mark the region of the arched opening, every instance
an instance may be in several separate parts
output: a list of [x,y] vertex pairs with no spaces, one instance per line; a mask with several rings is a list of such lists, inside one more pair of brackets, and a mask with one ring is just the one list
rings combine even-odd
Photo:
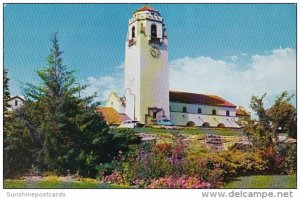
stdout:
[[208,122],[204,122],[202,125],[202,127],[210,127],[210,124]]
[[132,30],[132,38],[136,37],[135,36],[135,27],[133,25]]
[[157,37],[157,28],[155,24],[152,24],[151,27],[151,37]]
[[212,115],[216,115],[216,110],[214,108],[212,111]]
[[202,112],[201,108],[198,108],[198,113],[201,114]]
[[185,114],[187,111],[186,106],[185,108],[184,106],[182,110]]
[[226,116],[230,116],[230,113],[227,109],[226,114]]
[[195,122],[191,121],[188,121],[186,125],[188,127],[195,127]]
[[225,128],[225,125],[223,123],[219,123],[217,126],[217,128]]

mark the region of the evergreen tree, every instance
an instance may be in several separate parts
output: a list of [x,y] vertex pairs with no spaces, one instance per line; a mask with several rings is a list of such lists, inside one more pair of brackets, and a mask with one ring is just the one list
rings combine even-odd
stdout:
[[63,167],[66,163],[66,152],[70,150],[70,148],[78,147],[77,141],[78,135],[76,135],[80,132],[79,123],[77,115],[85,108],[92,97],[82,99],[76,95],[80,90],[85,88],[85,86],[74,86],[75,81],[74,72],[67,70],[67,66],[62,64],[62,52],[60,49],[57,37],[55,33],[52,40],[52,47],[48,56],[46,68],[42,69],[37,72],[42,81],[40,85],[28,84],[25,93],[28,100],[28,106],[34,106],[39,116],[35,116],[35,118],[29,117],[28,121],[34,121],[36,126],[41,128],[42,135],[38,136],[41,140],[40,144],[42,146],[37,159],[37,163],[43,170],[47,170],[63,172],[64,168]]
[[3,119],[4,131],[8,130],[7,129],[7,126],[9,118],[10,118],[9,115],[8,108],[11,106],[8,103],[8,101],[10,98],[9,83],[8,70],[5,66],[4,68],[3,73]]
[[98,173],[97,168],[102,163],[109,162],[119,155],[120,149],[124,153],[130,149],[129,145],[136,144],[140,141],[133,132],[129,133],[119,133],[115,134],[111,133],[105,121],[102,116],[95,112],[95,107],[91,106],[90,103],[93,97],[80,98],[77,93],[87,86],[75,86],[75,81],[74,72],[68,70],[66,66],[62,64],[62,52],[59,47],[57,36],[55,33],[52,39],[52,46],[50,54],[47,61],[47,66],[43,69],[38,71],[37,74],[41,80],[40,85],[27,84],[25,91],[26,102],[23,107],[15,111],[12,122],[10,126],[10,134],[7,138],[5,149],[5,167],[9,172],[5,176],[12,176],[18,174],[13,172],[11,168],[15,170],[24,171],[33,167],[41,172],[46,171],[54,172],[59,174],[78,173],[84,176],[95,177]]

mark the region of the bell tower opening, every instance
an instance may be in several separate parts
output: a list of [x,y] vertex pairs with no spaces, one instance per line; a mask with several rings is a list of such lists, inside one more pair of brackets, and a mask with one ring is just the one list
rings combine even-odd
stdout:
[[131,33],[133,39],[135,36],[135,27],[133,26],[131,31],[132,35]]
[[157,37],[157,28],[155,24],[152,24],[151,27],[151,37]]

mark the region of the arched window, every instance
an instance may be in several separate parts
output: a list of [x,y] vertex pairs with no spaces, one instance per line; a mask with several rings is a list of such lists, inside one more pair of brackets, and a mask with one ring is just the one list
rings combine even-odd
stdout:
[[151,37],[157,37],[157,28],[155,24],[152,24],[151,27]]
[[132,38],[136,37],[135,36],[135,27],[133,25],[132,30]]
[[230,113],[227,109],[226,114],[226,116],[230,116]]
[[182,111],[185,113],[186,113],[186,107],[183,107]]
[[212,115],[216,115],[216,110],[214,108],[212,111]]
[[198,108],[198,113],[201,114],[202,112],[201,108]]

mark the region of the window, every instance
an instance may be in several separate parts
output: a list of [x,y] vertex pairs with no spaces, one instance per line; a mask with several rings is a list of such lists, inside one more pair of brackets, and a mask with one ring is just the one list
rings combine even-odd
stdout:
[[200,113],[201,115],[202,111],[201,108],[198,108],[198,113]]
[[18,100],[15,100],[15,106],[18,106]]
[[216,115],[216,110],[214,108],[212,111],[212,115]]
[[133,25],[132,30],[132,38],[136,37],[135,36],[135,27]]
[[185,113],[186,113],[186,107],[183,107],[182,111]]
[[151,27],[151,37],[157,37],[157,28],[155,24],[152,24]]
[[226,116],[230,116],[230,113],[227,109],[226,114]]

